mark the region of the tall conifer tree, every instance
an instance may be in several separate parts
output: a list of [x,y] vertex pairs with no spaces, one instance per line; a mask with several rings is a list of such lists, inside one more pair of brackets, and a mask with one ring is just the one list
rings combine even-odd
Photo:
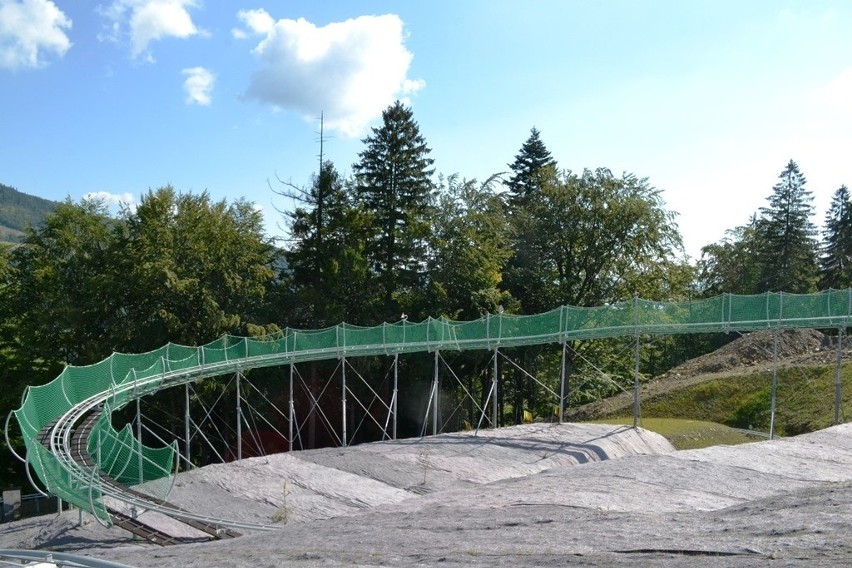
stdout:
[[824,242],[820,264],[820,287],[824,289],[829,288],[844,288],[852,285],[852,202],[848,188],[843,184],[835,193],[825,219]]
[[556,160],[552,158],[551,154],[540,137],[540,133],[534,126],[529,137],[522,146],[513,163],[509,165],[513,173],[508,182],[511,193],[510,202],[514,206],[528,203],[530,196],[540,189],[541,185],[540,174],[546,167],[556,167]]
[[[543,298],[541,274],[544,261],[541,238],[535,226],[536,217],[532,210],[533,204],[540,195],[545,178],[555,175],[556,163],[541,138],[538,130],[533,126],[529,137],[523,144],[514,161],[509,165],[512,174],[507,183],[509,190],[507,215],[511,222],[513,255],[505,266],[504,275],[505,284],[519,301],[524,314],[542,311],[538,309],[547,301]],[[523,418],[524,397],[530,395],[534,389],[532,379],[526,379],[519,373],[515,373],[515,421],[519,423]],[[534,371],[534,366],[529,360],[534,356],[531,349],[525,349],[520,353],[521,365]]]
[[533,126],[529,138],[524,142],[510,167],[513,172],[507,183],[509,190],[509,195],[507,212],[512,226],[512,243],[513,255],[506,265],[504,275],[505,284],[520,302],[523,313],[537,313],[550,308],[543,308],[547,303],[540,288],[543,283],[540,277],[544,261],[541,238],[535,223],[536,219],[532,209],[545,184],[556,175],[555,169],[556,163],[541,139],[539,131]]
[[760,209],[761,216],[757,224],[761,247],[759,259],[763,269],[758,291],[778,291],[798,293],[807,293],[814,289],[817,271],[817,257],[816,228],[811,219],[813,215],[812,194],[806,187],[806,179],[795,162],[791,160],[779,176],[779,180],[768,199],[769,205]]
[[314,176],[312,186],[303,192],[304,207],[299,207],[289,214],[293,244],[286,257],[296,302],[293,308],[296,323],[306,327],[325,327],[345,321],[359,324],[364,316],[363,301],[370,301],[364,287],[367,271],[363,248],[365,221],[363,210],[356,205],[332,162],[326,160],[321,166],[319,174]]
[[402,311],[415,305],[424,284],[430,226],[428,221],[433,192],[431,152],[410,109],[398,101],[382,112],[383,126],[372,129],[372,134],[363,140],[366,149],[359,153],[360,161],[353,165],[356,181],[356,189],[360,199],[373,217],[373,235],[366,241],[366,253],[371,269],[378,280],[382,306],[380,317],[393,320],[398,319]]

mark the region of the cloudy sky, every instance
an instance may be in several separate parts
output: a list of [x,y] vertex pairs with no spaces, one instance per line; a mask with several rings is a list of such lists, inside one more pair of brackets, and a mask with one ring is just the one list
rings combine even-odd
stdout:
[[663,191],[669,208],[678,212],[687,250],[693,257],[764,204],[782,168],[794,158],[809,181],[820,224],[832,194],[842,184],[852,185],[852,3],[846,0],[568,1],[433,0],[429,2],[158,0],[0,0],[0,182],[25,192],[56,200],[96,194],[110,201],[134,202],[147,190],[169,184],[184,192],[209,191],[215,199],[246,197],[264,209],[270,231],[277,232],[286,202],[269,190],[280,186],[275,177],[305,186],[318,165],[319,114],[325,117],[325,154],[346,176],[382,110],[398,98],[410,104],[435,157],[438,172],[482,179],[507,168],[534,125],[563,169],[604,168],[635,173]]

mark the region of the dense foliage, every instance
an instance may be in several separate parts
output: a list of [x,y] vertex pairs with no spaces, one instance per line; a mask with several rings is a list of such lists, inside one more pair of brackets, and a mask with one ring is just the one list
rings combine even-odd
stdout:
[[[274,248],[263,233],[261,215],[249,202],[212,202],[207,194],[195,195],[179,194],[169,186],[146,194],[137,208],[114,219],[99,201],[65,202],[47,215],[41,228],[29,228],[22,243],[5,252],[0,260],[0,319],[4,334],[0,335],[0,361],[4,416],[18,405],[25,385],[44,383],[56,376],[64,365],[87,365],[108,357],[113,352],[142,352],[173,342],[192,345],[207,342],[227,333],[244,335],[271,330],[265,311],[266,296],[273,284]],[[2,452],[2,469],[9,471],[9,453]]]
[[367,210],[359,204],[331,162],[324,162],[309,188],[301,193],[301,205],[286,214],[289,220],[292,245],[285,253],[288,270],[284,273],[280,299],[281,306],[290,313],[288,324],[294,327],[326,327],[344,321],[355,324],[363,323],[370,312],[370,294],[365,293],[370,282],[365,245],[369,224]]

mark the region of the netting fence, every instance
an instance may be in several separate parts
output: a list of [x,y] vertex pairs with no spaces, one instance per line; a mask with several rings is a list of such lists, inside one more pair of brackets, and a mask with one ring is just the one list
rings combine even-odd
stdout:
[[[101,500],[100,471],[129,485],[166,476],[171,472],[177,450],[176,443],[162,448],[151,448],[134,439],[129,427],[117,432],[110,423],[109,414],[148,393],[210,377],[248,369],[335,358],[453,350],[494,350],[502,348],[624,336],[661,335],[799,328],[846,328],[852,316],[852,289],[803,295],[778,293],[744,296],[727,294],[707,299],[673,303],[637,299],[603,306],[586,308],[565,306],[537,315],[490,314],[472,322],[430,318],[422,322],[399,321],[368,328],[344,324],[317,330],[285,330],[277,334],[256,338],[225,336],[204,346],[193,347],[171,344],[144,354],[117,354],[90,366],[68,367],[49,384],[27,387],[21,407],[14,412],[26,446],[28,463],[49,492],[103,519],[109,518]],[[45,434],[56,424],[81,418],[80,407],[89,412],[101,407],[103,412],[88,439],[87,449],[98,469],[89,470],[56,452],[57,445],[44,444]]]

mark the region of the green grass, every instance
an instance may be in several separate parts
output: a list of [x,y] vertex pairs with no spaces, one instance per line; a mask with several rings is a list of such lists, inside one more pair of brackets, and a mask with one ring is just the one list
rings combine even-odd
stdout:
[[[648,417],[663,417],[768,432],[770,427],[771,389],[772,371],[768,370],[755,373],[730,376],[701,383],[641,401],[641,415]],[[778,369],[775,427],[777,436],[790,436],[830,427],[834,422],[835,378],[836,369],[834,365],[813,365]],[[852,364],[842,366],[842,389],[841,422],[845,416],[852,417]],[[623,422],[624,409],[613,414],[600,416],[602,420]],[[652,419],[645,418],[644,423]]]
[[[718,445],[735,445],[757,441],[760,439],[742,433],[729,427],[716,423],[696,420],[665,418],[642,418],[639,425],[643,428],[657,433],[669,440],[677,450],[695,449]],[[595,423],[615,424],[633,426],[633,417],[618,417],[608,419],[594,420]]]

